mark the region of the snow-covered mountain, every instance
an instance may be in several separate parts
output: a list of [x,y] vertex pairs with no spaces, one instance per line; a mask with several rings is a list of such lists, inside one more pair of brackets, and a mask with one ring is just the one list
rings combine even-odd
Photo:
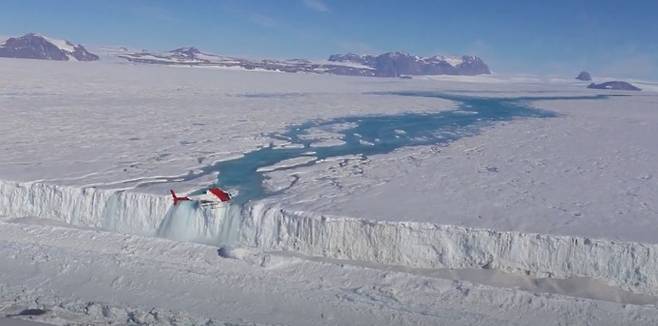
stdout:
[[219,55],[204,52],[194,47],[183,47],[163,53],[156,53],[145,51],[121,54],[118,56],[131,62],[152,64],[185,65],[234,68],[240,69],[253,70],[258,69],[263,70],[287,72],[298,72],[331,73],[343,75],[374,76],[376,75],[373,68],[357,64],[333,62],[325,61],[319,62],[302,59],[274,60],[270,59],[256,60]]
[[343,54],[338,54],[330,56],[329,61],[333,62],[348,63],[357,63],[376,69],[376,76],[391,77],[395,77],[403,75],[467,75],[490,74],[489,67],[479,57],[473,56],[452,57],[439,55],[428,57],[421,57],[402,52],[389,52],[377,56],[369,55],[358,55],[353,53]]
[[33,33],[30,33],[20,37],[13,37],[0,42],[0,57],[35,59],[67,61],[91,61],[98,60],[98,56],[88,51],[80,44],[76,45],[69,41],[56,39]]
[[183,47],[163,53],[154,53],[146,51],[120,54],[120,57],[132,62],[155,64],[209,66],[242,68],[251,70],[257,69],[287,72],[301,72],[328,73],[341,75],[385,77],[396,77],[408,75],[467,75],[490,74],[489,68],[480,58],[473,56],[451,57],[442,56],[422,57],[414,56],[400,52],[391,52],[376,56],[368,55],[345,54],[331,55],[328,60],[314,61],[304,59],[272,60],[268,59],[260,60],[253,60],[205,53],[194,47]]
[[182,47],[163,53],[156,53],[143,50],[140,52],[133,52],[125,51],[117,56],[121,58],[134,62],[142,63],[163,64],[201,65],[248,66],[248,60],[205,53],[194,47]]

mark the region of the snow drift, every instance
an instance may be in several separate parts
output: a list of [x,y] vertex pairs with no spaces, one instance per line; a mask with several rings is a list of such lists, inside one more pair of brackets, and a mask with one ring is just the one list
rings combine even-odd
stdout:
[[230,206],[216,210],[209,210],[190,204],[172,208],[170,198],[134,192],[76,188],[30,182],[26,183],[0,181],[0,215],[16,217],[31,216],[56,219],[71,224],[107,230],[214,244],[235,244],[259,247],[266,250],[291,250],[305,255],[362,261],[419,268],[489,269],[524,274],[529,276],[560,278],[585,277],[603,280],[611,285],[635,292],[658,296],[658,245],[576,237],[467,228],[458,226],[405,222],[377,222],[354,218],[330,217],[301,212],[290,212],[273,203],[261,201],[244,208]]

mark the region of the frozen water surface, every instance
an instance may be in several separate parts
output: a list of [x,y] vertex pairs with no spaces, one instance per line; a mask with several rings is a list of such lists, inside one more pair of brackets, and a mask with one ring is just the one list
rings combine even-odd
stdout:
[[[278,148],[268,147],[247,153],[240,158],[220,162],[206,169],[220,171],[218,184],[228,189],[239,189],[240,194],[235,201],[241,203],[266,196],[266,192],[263,186],[263,175],[259,169],[305,155],[314,141],[303,136],[311,128],[330,128],[336,125],[345,125],[349,127],[334,131],[342,134],[343,144],[313,148],[316,160],[349,155],[370,155],[385,154],[406,146],[416,146],[445,144],[460,138],[477,134],[481,128],[499,121],[506,121],[519,118],[539,118],[556,117],[555,113],[534,108],[526,103],[530,100],[558,100],[603,99],[605,96],[583,97],[553,97],[485,98],[421,92],[404,92],[397,95],[434,97],[458,102],[458,110],[435,113],[411,113],[395,115],[352,116],[332,119],[319,122],[309,122],[291,127],[285,132],[271,136],[300,146],[292,148]],[[314,164],[312,160],[305,165]]]
[[[538,118],[555,117],[554,113],[533,108],[526,103],[529,98],[486,98],[450,95],[437,93],[405,92],[397,95],[434,97],[458,102],[458,110],[433,113],[409,113],[397,115],[380,115],[343,117],[317,122],[313,121],[289,127],[287,131],[270,136],[299,146],[288,148],[275,148],[271,146],[247,153],[238,158],[219,162],[204,169],[204,173],[219,172],[218,185],[237,193],[229,207],[210,211],[186,203],[170,209],[158,229],[157,235],[178,240],[219,244],[234,243],[238,232],[240,205],[252,200],[262,199],[269,195],[263,183],[265,172],[290,169],[314,164],[317,160],[353,155],[358,155],[366,159],[368,155],[386,154],[402,147],[445,144],[460,138],[477,134],[481,128],[496,122],[520,118]],[[315,139],[307,136],[309,129],[327,129],[342,135],[343,143],[336,145],[313,148],[313,158],[308,157],[309,151]],[[303,163],[292,166],[275,167],[278,163],[303,158]],[[203,193],[204,188],[194,193]],[[590,99],[604,97],[584,97]],[[398,130],[407,130],[403,134]],[[465,111],[473,114],[464,115]],[[549,100],[554,98],[539,98]]]
[[[208,324],[208,320],[253,324],[452,324],[456,325],[543,324],[654,325],[658,319],[655,301],[658,292],[658,248],[655,244],[658,152],[655,145],[656,95],[648,92],[628,97],[607,97],[571,81],[500,77],[444,77],[401,80],[96,64],[78,65],[0,59],[0,73],[13,78],[0,80],[3,141],[0,145],[0,255],[10,263],[0,265],[0,296],[3,314],[12,315],[31,308],[47,311],[40,321],[95,323],[126,321],[185,321],[189,324]],[[235,192],[237,204],[210,211],[187,202],[173,208],[166,190],[200,189],[215,181]],[[232,259],[218,257],[217,245],[226,245],[224,255]]]

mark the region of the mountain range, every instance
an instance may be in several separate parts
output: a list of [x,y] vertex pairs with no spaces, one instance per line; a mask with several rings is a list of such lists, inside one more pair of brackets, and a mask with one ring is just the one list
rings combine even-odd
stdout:
[[382,77],[394,77],[418,75],[468,75],[491,74],[489,68],[480,57],[472,56],[453,57],[441,56],[423,57],[411,55],[403,52],[390,52],[378,55],[358,55],[353,53],[332,55],[325,61],[313,61],[305,59],[270,60],[254,60],[218,55],[203,52],[193,47],[185,47],[162,53],[153,53],[148,51],[123,53],[118,56],[131,62],[155,64],[236,67],[253,70],[253,69],[272,70],[287,72],[303,72],[326,73],[341,75]]
[[376,76],[389,77],[396,77],[404,75],[468,75],[491,74],[489,68],[479,57],[473,56],[450,57],[437,55],[430,57],[421,57],[412,55],[402,52],[389,52],[377,56],[369,55],[359,55],[351,53],[331,55],[328,60],[337,63],[354,63],[363,65],[375,69]]
[[[472,56],[451,57],[438,55],[429,57],[421,57],[402,52],[390,52],[378,55],[336,54],[332,55],[326,60],[289,59],[283,60],[274,60],[268,59],[256,60],[220,55],[204,52],[194,47],[183,47],[162,53],[143,50],[137,52],[122,48],[113,52],[112,56],[136,63],[220,67],[254,70],[268,70],[294,73],[298,72],[325,73],[340,75],[380,77],[405,77],[417,75],[468,75],[491,74],[489,68],[480,57]],[[99,56],[88,51],[82,45],[63,40],[51,38],[40,34],[31,33],[23,36],[10,38],[0,43],[0,57],[71,61],[91,61],[98,60]]]

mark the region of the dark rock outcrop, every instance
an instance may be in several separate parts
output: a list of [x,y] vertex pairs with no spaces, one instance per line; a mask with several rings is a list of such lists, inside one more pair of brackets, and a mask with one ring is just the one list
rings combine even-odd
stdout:
[[368,65],[367,60],[373,58],[372,56],[363,56],[352,53],[349,53],[345,54],[338,54],[330,55],[329,59],[327,60],[334,62],[353,62],[365,65]]
[[468,75],[491,74],[489,68],[480,58],[475,56],[449,57],[440,56],[424,57],[415,56],[402,52],[389,52],[377,56],[367,55],[357,55],[352,53],[344,54],[336,54],[329,57],[330,62],[359,64],[376,69],[374,75],[384,77],[398,77],[404,75]]
[[594,89],[617,90],[640,91],[641,91],[641,89],[627,82],[621,81],[609,81],[611,82],[606,82],[598,84],[592,83],[587,88]]
[[182,48],[175,49],[171,51],[170,52],[173,58],[187,59],[196,59],[199,54],[203,53],[198,49],[194,47],[184,47]]
[[205,53],[194,47],[176,49],[165,53],[150,53],[145,51],[137,53],[123,53],[118,56],[132,62],[156,64],[229,67],[239,67],[251,70],[256,69],[271,70],[294,73],[299,72],[326,73],[341,75],[380,77],[396,77],[418,75],[474,75],[491,73],[488,67],[480,58],[474,56],[448,57],[441,56],[425,57],[414,56],[401,52],[390,52],[376,56],[368,55],[359,55],[351,53],[331,55],[327,62],[315,62],[300,58],[285,60],[263,60],[257,61]]
[[68,61],[69,60],[88,61],[99,60],[98,56],[89,52],[81,45],[75,45],[68,41],[54,40],[38,34],[31,33],[20,37],[7,39],[4,43],[0,44],[0,57],[34,59]]
[[591,81],[592,79],[592,78],[589,72],[585,71],[583,71],[579,73],[579,74],[576,78],[577,80],[586,81]]

